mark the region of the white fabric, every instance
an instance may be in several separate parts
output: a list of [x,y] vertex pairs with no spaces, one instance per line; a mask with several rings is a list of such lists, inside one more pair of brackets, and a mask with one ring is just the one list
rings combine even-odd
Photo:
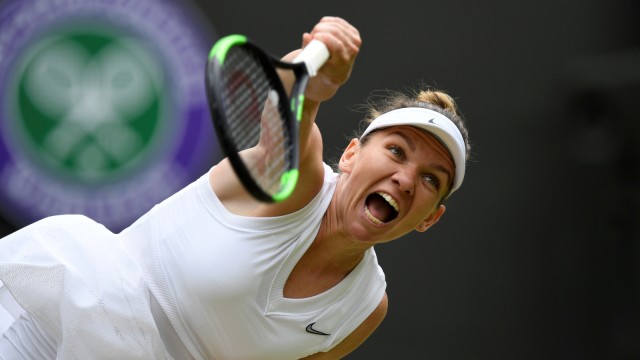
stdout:
[[455,173],[451,188],[450,195],[461,186],[464,178],[466,165],[466,148],[464,140],[457,126],[448,118],[442,114],[426,108],[410,107],[393,110],[383,114],[372,121],[362,134],[361,139],[374,130],[392,126],[397,126],[408,125],[418,127],[434,135],[447,149],[451,155],[455,166]]
[[0,339],[0,360],[52,360],[56,359],[56,353],[55,340],[47,333],[31,318],[29,314],[21,314],[7,331],[5,331]]
[[13,323],[18,317],[26,312],[15,300],[7,288],[1,281],[0,283],[0,334],[4,333]]
[[149,296],[144,284],[139,267],[125,251],[119,238],[101,225],[83,216],[66,215],[46,218],[11,234],[0,241],[0,278],[16,299],[38,325],[37,328],[56,344],[58,359],[166,359],[165,352],[149,309]]
[[[154,209],[123,233],[135,257],[143,259],[146,280],[183,344],[197,358],[236,359],[297,359],[316,352],[329,350],[355,329],[373,310],[381,300],[385,288],[384,275],[378,266],[373,249],[367,252],[365,258],[349,276],[331,290],[308,299],[285,299],[282,293],[285,281],[292,269],[314,239],[335,188],[337,176],[326,166],[325,184],[319,194],[304,208],[292,214],[273,218],[252,218],[234,215],[226,210],[211,190],[206,177]],[[326,336],[307,333],[305,327],[315,322],[314,328],[330,334]],[[155,239],[152,244],[145,239]]]
[[[337,176],[327,167],[325,184],[319,195],[307,206],[296,213],[274,218],[252,218],[233,215],[226,210],[212,192],[206,175],[157,206],[121,234],[114,235],[102,226],[82,216],[61,216],[45,219],[0,240],[0,278],[43,330],[53,339],[58,349],[58,359],[257,359],[297,359],[316,352],[329,350],[343,339],[369,315],[381,300],[386,284],[372,248],[355,269],[340,283],[326,292],[307,299],[285,299],[282,290],[289,273],[315,237],[322,216],[334,191]],[[314,329],[331,335],[310,334],[304,329],[313,322]]]

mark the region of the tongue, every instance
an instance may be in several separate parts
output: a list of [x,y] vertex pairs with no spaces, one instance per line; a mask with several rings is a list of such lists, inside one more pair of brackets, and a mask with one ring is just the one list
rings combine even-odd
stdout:
[[369,197],[367,204],[368,209],[374,217],[381,221],[385,222],[387,218],[391,215],[392,210],[390,206],[380,195],[374,195]]

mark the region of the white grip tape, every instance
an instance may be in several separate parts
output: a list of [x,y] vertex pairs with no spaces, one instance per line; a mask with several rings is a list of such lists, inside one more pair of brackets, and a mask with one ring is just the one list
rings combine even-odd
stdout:
[[312,77],[316,75],[318,70],[321,68],[328,59],[330,54],[325,44],[320,41],[315,39],[311,41],[293,61],[295,63],[304,62],[307,68],[309,75]]

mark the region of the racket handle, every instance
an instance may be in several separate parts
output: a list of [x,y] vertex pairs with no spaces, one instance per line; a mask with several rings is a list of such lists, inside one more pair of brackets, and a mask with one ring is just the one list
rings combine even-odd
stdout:
[[313,39],[292,62],[297,63],[304,62],[307,68],[309,76],[313,77],[329,58],[330,54],[325,44],[319,40]]

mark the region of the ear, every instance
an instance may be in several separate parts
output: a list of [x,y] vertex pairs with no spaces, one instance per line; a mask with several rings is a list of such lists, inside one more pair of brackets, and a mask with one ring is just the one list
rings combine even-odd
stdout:
[[339,167],[340,171],[344,173],[348,173],[353,169],[354,161],[357,157],[359,150],[359,141],[357,138],[353,138],[348,145],[341,156],[339,163]]
[[422,221],[415,229],[416,231],[420,232],[424,232],[437,222],[445,212],[446,208],[445,206],[441,204],[438,209],[434,212],[429,214],[429,216]]

